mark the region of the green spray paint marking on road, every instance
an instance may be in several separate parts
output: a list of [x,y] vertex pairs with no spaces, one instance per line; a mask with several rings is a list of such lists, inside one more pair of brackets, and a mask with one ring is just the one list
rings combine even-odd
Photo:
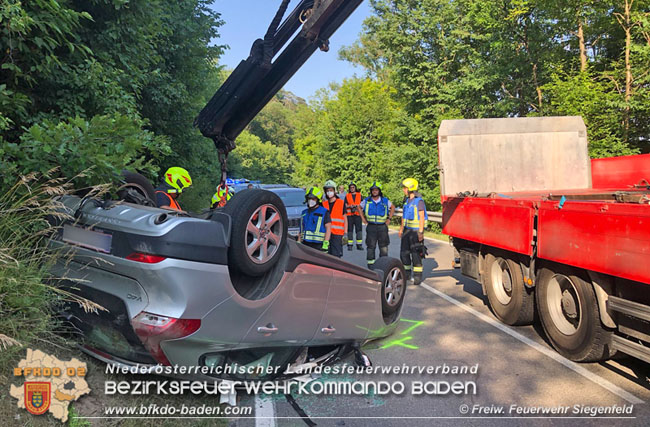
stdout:
[[424,324],[426,322],[422,321],[418,321],[405,319],[400,319],[400,321],[409,322],[409,323],[413,323],[413,325],[404,331],[401,332],[401,335],[405,335],[407,334],[418,327]]
[[[419,347],[411,344],[406,344],[405,341],[409,341],[414,338],[411,336],[407,336],[389,342],[380,347],[382,349],[391,348],[389,347],[397,346],[404,347],[410,349],[419,349]],[[400,319],[400,321],[408,322],[413,324],[408,328],[400,333],[400,335],[407,335],[412,331],[425,323],[424,321],[418,321],[406,319]]]
[[381,349],[384,349],[389,348],[395,346],[399,346],[411,349],[419,349],[419,347],[414,345],[409,344],[405,344],[405,341],[408,341],[412,339],[411,335],[400,339],[394,340],[382,346]]

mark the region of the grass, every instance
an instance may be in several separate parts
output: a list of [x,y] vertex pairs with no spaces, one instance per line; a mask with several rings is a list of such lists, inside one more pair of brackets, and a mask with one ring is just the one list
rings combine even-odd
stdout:
[[[56,278],[49,275],[50,267],[57,261],[66,261],[66,254],[52,249],[48,244],[53,234],[58,231],[58,227],[52,224],[74,219],[63,213],[58,197],[72,192],[69,181],[31,174],[20,178],[13,186],[0,192],[0,319],[0,390],[0,419],[10,422],[6,425],[47,426],[61,424],[50,415],[34,416],[17,407],[16,400],[9,395],[9,383],[20,384],[22,379],[14,379],[12,375],[13,369],[25,354],[27,348],[39,349],[64,361],[75,357],[86,363],[88,368],[86,379],[92,392],[69,406],[69,425],[79,427],[92,425],[161,427],[180,425],[194,426],[201,425],[227,425],[227,419],[195,420],[144,420],[140,419],[118,420],[87,420],[87,416],[102,416],[104,406],[138,406],[152,403],[199,406],[205,403],[218,405],[218,396],[136,396],[122,395],[106,396],[103,391],[105,380],[128,381],[145,379],[139,376],[106,376],[104,365],[80,353],[73,342],[62,338],[62,326],[55,317],[56,303],[65,300],[73,300],[89,310],[103,309],[89,300],[84,300],[62,291],[56,287]],[[94,188],[90,195],[100,196],[104,188]],[[161,380],[160,376],[147,379]]]

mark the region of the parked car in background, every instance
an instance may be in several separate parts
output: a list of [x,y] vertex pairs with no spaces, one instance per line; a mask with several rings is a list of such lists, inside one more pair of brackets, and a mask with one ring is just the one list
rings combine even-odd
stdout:
[[294,238],[297,238],[300,232],[301,215],[306,206],[305,203],[305,193],[303,189],[291,187],[284,185],[280,186],[274,185],[262,185],[263,188],[278,195],[284,204],[287,212],[288,224],[288,235]]
[[237,193],[242,191],[248,189],[248,186],[251,184],[253,189],[257,189],[261,188],[260,184],[256,183],[241,183],[239,184],[235,184],[231,186],[234,190],[236,194]]

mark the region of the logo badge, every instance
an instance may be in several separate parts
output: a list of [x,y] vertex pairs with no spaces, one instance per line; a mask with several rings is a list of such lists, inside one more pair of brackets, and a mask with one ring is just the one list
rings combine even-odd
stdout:
[[51,382],[24,382],[24,401],[27,411],[35,415],[40,415],[46,413],[50,407],[51,399]]

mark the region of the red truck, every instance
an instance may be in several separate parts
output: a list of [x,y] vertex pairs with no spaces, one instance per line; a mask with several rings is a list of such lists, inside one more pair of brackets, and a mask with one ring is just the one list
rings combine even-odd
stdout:
[[582,362],[603,360],[620,351],[650,363],[650,154],[594,160],[589,158],[586,127],[581,117],[549,117],[444,121],[439,131],[439,154],[443,211],[443,232],[451,237],[459,259],[462,274],[480,282],[495,316],[508,325],[527,325],[539,319],[550,342],[559,353],[572,360]]

